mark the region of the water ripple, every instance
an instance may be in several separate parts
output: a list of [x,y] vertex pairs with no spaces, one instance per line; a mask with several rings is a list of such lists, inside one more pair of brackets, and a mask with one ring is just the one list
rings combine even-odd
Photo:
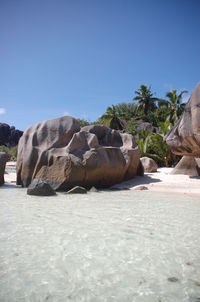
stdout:
[[132,191],[92,193],[85,196],[77,195],[70,196],[60,193],[55,197],[35,197],[26,195],[26,189],[4,187],[0,192],[0,302],[37,301],[46,301],[61,302],[65,301],[106,302],[130,302],[174,302],[199,301],[200,291],[200,198],[194,196]]

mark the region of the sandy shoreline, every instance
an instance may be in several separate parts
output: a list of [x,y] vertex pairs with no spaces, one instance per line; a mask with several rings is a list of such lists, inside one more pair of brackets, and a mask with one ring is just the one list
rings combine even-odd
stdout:
[[[146,189],[150,191],[160,192],[190,194],[200,194],[200,177],[192,177],[185,175],[174,175],[170,174],[173,168],[159,168],[156,173],[145,173],[144,177],[138,176],[132,179],[113,186],[114,189],[119,189],[142,190],[141,186],[145,186]],[[10,172],[5,175],[5,182],[11,184],[15,185],[16,181],[16,173]],[[7,169],[15,167],[16,163],[14,162],[7,162]]]
[[156,173],[145,173],[144,177],[138,177],[114,186],[115,188],[123,189],[140,190],[141,186],[144,186],[150,191],[164,192],[171,193],[194,194],[200,194],[200,177],[191,177],[187,175],[174,175],[170,174],[173,168],[159,168]]

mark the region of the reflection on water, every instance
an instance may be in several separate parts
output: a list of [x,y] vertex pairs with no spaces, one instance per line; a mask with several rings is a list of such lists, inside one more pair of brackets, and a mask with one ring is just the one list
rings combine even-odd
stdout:
[[194,196],[162,194],[158,193],[134,191],[92,193],[85,195],[64,195],[60,193],[55,197],[41,197],[26,196],[26,189],[12,188],[4,186],[0,190],[0,302],[29,301],[33,302],[44,301],[62,302],[69,301],[104,302],[139,302],[173,302],[200,301],[200,199]]

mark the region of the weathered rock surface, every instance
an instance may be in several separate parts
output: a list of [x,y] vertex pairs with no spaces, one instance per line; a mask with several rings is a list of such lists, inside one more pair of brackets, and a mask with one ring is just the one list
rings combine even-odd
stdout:
[[0,185],[3,185],[4,183],[4,177],[6,162],[8,161],[8,157],[6,153],[2,152],[0,152]]
[[172,152],[178,155],[183,155],[196,157],[200,157],[200,99],[200,81],[193,91],[191,96],[185,108],[183,115],[175,125],[166,137],[166,142],[170,148]]
[[49,184],[43,181],[38,179],[34,179],[29,186],[27,190],[27,194],[29,195],[42,196],[52,196],[56,194],[55,192]]
[[13,126],[10,127],[9,125],[4,123],[0,123],[0,145],[4,145],[10,147],[16,146],[18,143],[20,138],[23,134],[23,132],[17,129]]
[[151,123],[142,121],[143,120],[140,120],[135,122],[136,124],[136,128],[137,132],[144,130],[147,131],[151,132],[156,133],[158,132],[158,128],[153,126]]
[[87,126],[80,129],[80,125],[78,121],[71,117],[63,117],[56,119],[43,122],[33,126],[26,130],[20,140],[18,146],[17,171],[17,184],[27,187],[33,179],[37,178],[48,182],[54,190],[68,190],[76,186],[82,186],[87,189],[93,186],[97,188],[110,186],[132,178],[139,173],[141,176],[142,172],[140,161],[140,151],[133,138],[130,134],[120,133],[116,130],[112,130],[104,126]]
[[143,157],[140,159],[144,169],[144,172],[149,173],[157,172],[158,167],[156,163],[152,158],[147,157]]
[[183,156],[181,160],[180,160],[176,166],[172,171],[171,174],[180,174],[192,176],[199,176],[200,174],[200,160],[199,158],[195,158],[191,156]]
[[84,188],[80,186],[77,186],[73,188],[67,192],[65,193],[68,194],[86,194],[87,192],[88,191]]

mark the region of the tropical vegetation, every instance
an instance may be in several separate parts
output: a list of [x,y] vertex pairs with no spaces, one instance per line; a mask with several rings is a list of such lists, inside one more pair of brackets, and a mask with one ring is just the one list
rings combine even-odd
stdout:
[[9,148],[9,147],[4,146],[0,146],[0,152],[4,152],[8,155],[9,159],[9,160],[14,161],[16,161],[17,157],[17,146]]
[[166,93],[165,99],[163,99],[156,97],[154,92],[151,91],[151,86],[141,85],[139,89],[135,91],[135,95],[131,102],[125,103],[125,102],[109,106],[106,111],[95,123],[102,124],[117,130],[123,130],[135,136],[138,145],[141,151],[141,155],[151,157],[161,166],[172,166],[176,164],[180,158],[172,154],[165,141],[165,136],[170,130],[181,116],[184,110],[185,104],[182,99],[184,94],[188,92],[186,90],[180,91],[178,94],[177,90],[172,90]]

